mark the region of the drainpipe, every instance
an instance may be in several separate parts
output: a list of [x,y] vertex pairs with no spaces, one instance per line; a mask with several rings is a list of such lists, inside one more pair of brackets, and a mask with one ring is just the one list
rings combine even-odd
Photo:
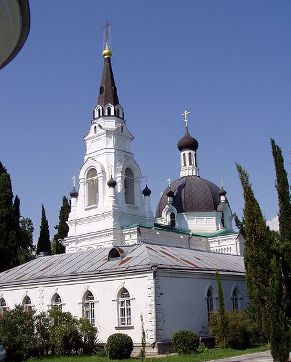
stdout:
[[152,266],[153,276],[153,314],[154,325],[153,332],[153,339],[152,348],[154,349],[155,346],[157,342],[157,324],[156,301],[156,280],[157,270],[157,266],[154,265]]

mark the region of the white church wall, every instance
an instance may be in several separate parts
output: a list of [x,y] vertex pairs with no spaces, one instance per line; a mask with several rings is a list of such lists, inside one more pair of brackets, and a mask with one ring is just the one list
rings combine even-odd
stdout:
[[[214,291],[214,309],[218,310],[217,285],[214,273],[193,273],[189,272],[161,271],[159,270],[156,277],[157,287],[156,285],[157,301],[157,317],[158,341],[169,341],[177,330],[192,330],[201,335],[206,335],[208,331],[208,320],[206,296],[208,288],[212,287]],[[232,310],[232,301],[231,297],[235,287],[239,292],[239,309],[244,308],[247,301],[247,293],[245,283],[242,276],[234,276],[221,274],[222,285],[224,293],[225,305],[227,310]]]
[[177,214],[177,227],[180,229],[189,231],[194,233],[205,232],[209,232],[209,233],[217,231],[217,224],[216,220],[218,216],[218,212],[188,212],[186,213],[181,213]]
[[209,238],[210,249],[212,252],[228,254],[239,255],[243,255],[243,248],[242,246],[243,242],[242,238],[240,238],[238,233],[234,233],[229,235],[223,236],[216,236],[218,237]]
[[[118,332],[126,333],[132,337],[133,342],[137,344],[141,342],[141,324],[140,315],[143,315],[146,333],[148,341],[153,341],[155,337],[154,324],[154,313],[153,282],[152,271],[141,273],[135,272],[134,275],[116,275],[108,277],[92,277],[79,279],[60,281],[51,281],[50,283],[28,284],[25,286],[17,286],[1,288],[0,294],[5,300],[9,308],[13,308],[16,304],[21,304],[26,295],[30,297],[34,309],[38,312],[46,311],[51,308],[52,298],[56,292],[62,299],[62,311],[69,312],[74,316],[78,318],[82,317],[82,302],[84,294],[88,290],[94,295],[95,317],[95,325],[98,330],[98,342],[105,342],[110,334]],[[130,295],[131,312],[132,322],[130,326],[119,326],[118,319],[118,293],[122,287],[127,289]]]

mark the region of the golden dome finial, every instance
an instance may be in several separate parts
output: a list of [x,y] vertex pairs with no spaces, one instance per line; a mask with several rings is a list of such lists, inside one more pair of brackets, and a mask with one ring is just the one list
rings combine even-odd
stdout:
[[102,53],[104,59],[105,58],[110,57],[112,56],[112,52],[109,47],[108,42],[106,42],[106,44],[105,48]]
[[112,51],[111,51],[109,46],[110,30],[110,26],[111,24],[107,21],[106,20],[104,27],[103,39],[103,43],[104,45],[105,43],[105,48],[103,44],[103,47],[104,49],[102,53],[103,57],[104,58],[111,57],[112,55]]

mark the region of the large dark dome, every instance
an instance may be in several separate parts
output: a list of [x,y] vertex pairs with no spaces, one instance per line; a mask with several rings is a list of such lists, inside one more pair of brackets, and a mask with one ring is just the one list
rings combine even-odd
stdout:
[[164,191],[162,196],[157,207],[156,217],[161,217],[163,209],[167,205],[168,199],[167,193],[170,191],[174,191],[173,203],[178,213],[189,212],[201,212],[216,211],[220,201],[219,193],[220,189],[213,183],[197,176],[187,176],[179,179],[175,181]]

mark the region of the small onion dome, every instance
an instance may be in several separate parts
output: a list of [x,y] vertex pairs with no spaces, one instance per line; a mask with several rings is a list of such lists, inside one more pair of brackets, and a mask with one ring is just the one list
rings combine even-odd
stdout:
[[78,196],[78,192],[75,188],[75,186],[73,186],[73,188],[71,192],[70,193],[71,198],[77,198]]
[[169,191],[165,194],[169,197],[173,197],[172,198],[174,197],[174,192],[171,190]]
[[219,196],[225,196],[227,193],[224,189],[222,185],[219,191]]
[[151,195],[151,191],[148,187],[147,184],[142,192],[144,196],[150,196]]
[[190,135],[188,131],[188,127],[186,127],[184,135],[179,141],[177,145],[179,151],[186,150],[191,150],[196,151],[198,148],[198,141]]
[[111,175],[111,177],[107,183],[108,186],[114,188],[115,188],[117,183],[116,182],[112,177]]

